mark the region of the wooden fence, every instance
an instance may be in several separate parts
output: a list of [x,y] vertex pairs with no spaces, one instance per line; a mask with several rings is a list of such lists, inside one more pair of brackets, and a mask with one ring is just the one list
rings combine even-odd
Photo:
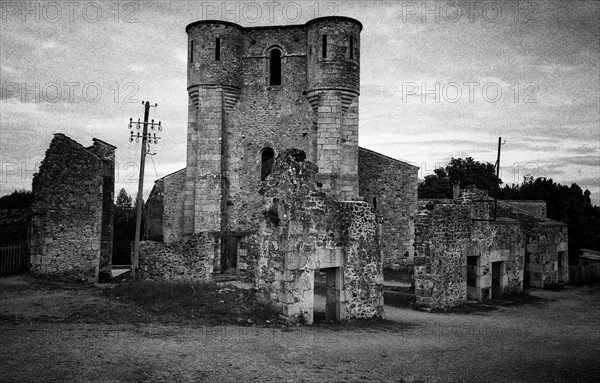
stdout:
[[600,280],[600,263],[596,264],[581,266],[569,266],[569,284],[582,284]]
[[0,275],[10,275],[28,272],[29,262],[29,254],[27,244],[26,242],[22,242],[18,243],[6,243],[0,244]]

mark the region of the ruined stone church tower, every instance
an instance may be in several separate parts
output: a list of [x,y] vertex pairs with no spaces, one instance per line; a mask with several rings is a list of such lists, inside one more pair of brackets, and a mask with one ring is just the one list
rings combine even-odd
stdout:
[[146,205],[147,211],[146,238],[170,243],[202,232],[215,238],[215,271],[231,269],[248,270],[253,245],[260,221],[264,219],[263,192],[276,157],[288,149],[298,149],[305,153],[306,159],[319,167],[314,179],[320,190],[338,201],[365,201],[371,204],[380,223],[381,250],[387,267],[409,266],[413,256],[414,227],[411,223],[417,204],[417,167],[358,146],[358,118],[360,79],[360,45],[361,23],[354,19],[336,16],[313,19],[302,25],[252,27],[248,28],[226,21],[202,20],[188,25],[187,89],[189,97],[186,168],[158,179]]
[[324,189],[342,200],[358,197],[358,116],[360,33],[363,26],[356,20],[344,17],[327,17],[312,20],[303,25],[245,28],[229,22],[206,20],[187,25],[188,43],[188,88],[189,98],[187,156],[183,202],[183,235],[199,232],[224,232],[241,234],[254,229],[261,202],[259,190],[275,157],[282,151],[293,147],[305,151],[308,159],[319,167],[318,180]]

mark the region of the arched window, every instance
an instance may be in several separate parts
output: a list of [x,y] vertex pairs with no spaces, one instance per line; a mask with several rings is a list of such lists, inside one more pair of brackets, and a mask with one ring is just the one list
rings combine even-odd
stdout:
[[272,148],[267,147],[262,150],[261,155],[261,180],[265,180],[267,176],[271,173],[274,161],[275,154]]
[[270,53],[270,85],[281,85],[281,51],[278,49],[273,49]]

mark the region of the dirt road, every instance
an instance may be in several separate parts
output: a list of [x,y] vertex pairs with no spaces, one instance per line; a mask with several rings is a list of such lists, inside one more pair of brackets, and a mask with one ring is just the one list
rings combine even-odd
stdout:
[[[551,291],[538,291],[531,293],[536,299],[521,305],[496,306],[493,310],[478,310],[457,314],[425,313],[402,307],[386,306],[387,321],[371,326],[334,326],[321,323],[311,327],[274,328],[137,323],[135,317],[143,315],[141,309],[101,296],[99,287],[64,290],[31,289],[26,279],[0,278],[0,382],[347,382],[574,382],[597,381],[600,371],[600,285]],[[114,318],[114,322],[93,318],[93,309],[124,313],[121,318]]]

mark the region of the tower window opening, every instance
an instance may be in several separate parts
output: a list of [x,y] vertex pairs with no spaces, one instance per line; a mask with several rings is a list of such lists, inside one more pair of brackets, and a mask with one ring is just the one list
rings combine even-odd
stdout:
[[270,52],[270,85],[281,85],[281,50],[275,49]]
[[349,55],[350,59],[354,59],[354,38],[355,37],[351,36],[349,38]]
[[271,172],[273,166],[275,154],[272,148],[267,147],[262,150],[261,155],[261,180],[264,181]]
[[327,35],[323,35],[322,38],[322,58],[327,58]]
[[215,49],[215,59],[216,61],[220,61],[221,51],[221,42],[220,37],[218,37],[216,38]]
[[190,43],[190,62],[194,62],[194,40],[191,40]]

